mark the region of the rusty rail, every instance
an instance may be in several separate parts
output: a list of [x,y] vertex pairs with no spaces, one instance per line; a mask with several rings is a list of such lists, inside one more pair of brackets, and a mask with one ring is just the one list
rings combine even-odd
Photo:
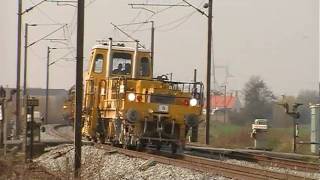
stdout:
[[320,164],[318,163],[313,163],[309,162],[290,159],[286,158],[276,157],[270,155],[262,154],[251,152],[245,152],[231,151],[228,153],[216,151],[211,151],[208,149],[206,149],[206,146],[201,147],[202,146],[195,146],[198,147],[204,148],[202,149],[192,149],[192,151],[198,152],[202,153],[205,158],[207,152],[208,156],[208,157],[213,154],[218,154],[223,156],[224,157],[252,162],[257,163],[263,166],[267,166],[283,168],[295,170],[299,171],[315,173],[319,173],[320,171]]
[[270,180],[271,179],[288,179],[292,180],[309,179],[307,178],[290,174],[276,172],[243,166],[231,164],[222,161],[186,155],[176,158],[172,158],[159,155],[125,149],[114,147],[107,145],[96,144],[95,147],[102,149],[109,150],[117,150],[118,152],[126,155],[132,157],[144,159],[148,159],[152,158],[156,161],[160,163],[182,167],[207,173],[214,175],[222,176],[231,178],[240,179],[251,180],[266,179]]

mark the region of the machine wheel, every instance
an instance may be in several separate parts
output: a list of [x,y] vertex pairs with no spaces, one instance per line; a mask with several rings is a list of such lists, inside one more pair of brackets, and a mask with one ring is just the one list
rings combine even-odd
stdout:
[[90,136],[85,136],[85,137],[87,141],[91,141],[92,140]]
[[156,146],[156,150],[160,151],[161,147],[161,142],[157,142]]
[[97,143],[98,139],[97,141],[97,137],[92,137],[92,141],[95,143]]
[[144,145],[141,141],[137,141],[136,146],[136,150],[138,151],[142,151],[144,147]]
[[118,144],[118,142],[113,139],[110,140],[112,146],[117,146]]
[[123,144],[122,145],[123,150],[124,149],[128,149],[128,147],[126,143],[125,143]]
[[103,144],[105,143],[105,136],[103,135],[99,135],[99,139],[98,137],[100,143]]

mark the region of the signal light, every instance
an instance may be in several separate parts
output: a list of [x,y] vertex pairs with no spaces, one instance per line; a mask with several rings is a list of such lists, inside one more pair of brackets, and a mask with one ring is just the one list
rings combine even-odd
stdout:
[[188,106],[189,105],[189,101],[186,99],[184,99],[184,105]]
[[198,102],[197,103],[197,99],[193,98],[190,100],[190,106],[196,106]]
[[130,101],[134,101],[135,99],[135,94],[133,93],[129,93],[128,96],[128,100]]

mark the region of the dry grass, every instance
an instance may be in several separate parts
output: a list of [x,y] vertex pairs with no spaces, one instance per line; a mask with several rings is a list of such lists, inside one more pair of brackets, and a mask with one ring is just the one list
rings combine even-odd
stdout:
[[3,152],[0,148],[0,179],[4,179],[13,180],[17,179],[32,180],[54,180],[63,179],[61,176],[55,175],[49,172],[45,169],[41,167],[34,163],[25,163],[24,160],[24,156],[15,154],[7,154],[5,158],[3,155]]
[[[210,145],[214,147],[227,148],[245,148],[253,146],[253,140],[250,136],[251,131],[251,125],[244,125],[242,126],[228,123],[224,124],[220,122],[211,122],[210,127]],[[268,139],[267,146],[275,151],[282,152],[291,152],[292,148],[292,136],[293,132],[292,127],[282,128],[270,127],[268,134]],[[310,141],[310,128],[307,126],[301,126],[300,129],[298,141]],[[199,129],[199,142],[204,144],[205,140],[205,123],[201,123]],[[298,152],[305,154],[310,154],[310,145],[298,145]]]

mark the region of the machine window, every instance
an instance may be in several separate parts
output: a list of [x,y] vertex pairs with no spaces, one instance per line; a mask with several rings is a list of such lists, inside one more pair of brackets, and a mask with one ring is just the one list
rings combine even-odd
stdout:
[[98,54],[95,56],[94,65],[94,72],[97,73],[101,73],[103,69],[103,59],[104,61],[103,56],[102,54]]
[[149,64],[150,62],[148,58],[146,57],[142,57],[144,58],[141,58],[140,62],[140,66],[139,75],[142,76],[149,76],[150,73],[149,68],[150,67]]
[[131,66],[132,62],[132,55],[127,53],[121,53],[115,52],[117,53],[113,53],[112,60],[112,74],[117,75],[130,75],[132,70]]

